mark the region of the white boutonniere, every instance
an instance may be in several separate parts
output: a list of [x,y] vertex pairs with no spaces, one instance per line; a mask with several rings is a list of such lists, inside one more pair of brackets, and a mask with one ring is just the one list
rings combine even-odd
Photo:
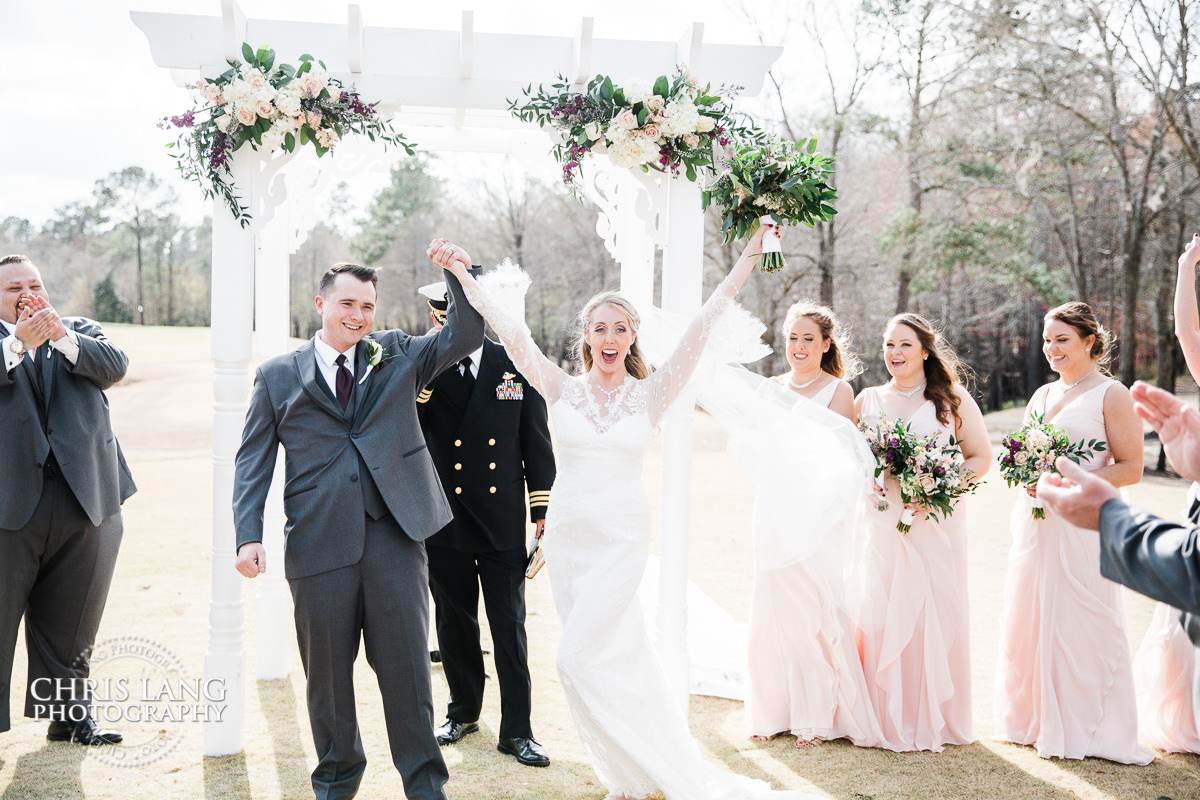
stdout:
[[384,347],[374,340],[369,338],[364,338],[361,343],[366,347],[365,351],[367,364],[367,368],[358,382],[360,386],[375,368],[382,370],[386,364]]

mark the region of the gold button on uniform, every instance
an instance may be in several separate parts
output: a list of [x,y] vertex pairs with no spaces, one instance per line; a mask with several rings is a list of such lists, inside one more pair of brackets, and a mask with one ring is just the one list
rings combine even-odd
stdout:
[[457,471],[462,469],[462,464],[460,463],[456,463],[454,467]]
[[493,462],[489,464],[489,469],[493,470],[496,469],[496,464],[497,463]]
[[460,487],[456,487],[455,490],[455,494],[461,494],[462,492],[462,488]]
[[454,445],[456,447],[458,447],[462,445],[462,444],[461,440],[455,440]]
[[494,494],[497,490],[495,486],[491,486],[493,487],[490,487],[489,492]]
[[493,438],[489,439],[488,443],[490,446],[494,446],[496,442],[497,441]]

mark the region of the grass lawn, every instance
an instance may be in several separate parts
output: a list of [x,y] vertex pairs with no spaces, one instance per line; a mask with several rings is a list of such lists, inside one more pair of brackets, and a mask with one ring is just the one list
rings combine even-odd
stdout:
[[[1041,760],[1032,749],[992,742],[992,693],[1002,586],[1009,542],[1007,523],[1013,494],[995,474],[967,503],[971,534],[970,576],[976,744],[933,753],[902,754],[858,748],[841,741],[802,751],[787,736],[759,746],[745,740],[740,702],[704,697],[691,697],[691,729],[708,757],[730,769],[771,781],[778,788],[802,789],[842,800],[888,800],[1073,798],[1139,800],[1200,798],[1200,756],[1163,754],[1149,767],[1130,767],[1099,760]],[[99,640],[137,636],[179,657],[182,678],[200,678],[207,641],[211,570],[212,396],[208,330],[112,325],[106,330],[132,357],[129,377],[109,393],[115,425],[140,489],[125,505],[125,536]],[[215,759],[202,758],[201,725],[168,723],[174,749],[140,766],[122,766],[78,746],[46,743],[45,724],[20,717],[25,684],[25,649],[19,643],[12,690],[13,731],[0,735],[0,799],[5,800],[168,798],[311,798],[308,776],[315,762],[304,700],[304,680],[293,638],[288,638],[291,674],[284,680],[255,681],[255,582],[244,584],[247,671],[243,754]],[[530,656],[534,685],[534,731],[553,759],[550,769],[525,768],[495,750],[499,711],[497,687],[490,683],[480,731],[445,752],[452,776],[447,791],[452,798],[603,798],[605,791],[593,775],[571,723],[553,663],[559,628],[545,574],[528,583]],[[724,435],[707,417],[696,415],[690,577],[738,620],[748,616],[751,569],[748,522],[753,492],[724,451]],[[369,763],[359,797],[402,797],[402,782],[390,762],[377,688],[365,659],[359,658],[358,713]],[[1129,491],[1134,501],[1166,516],[1178,516],[1186,487],[1180,482],[1151,477]],[[1153,603],[1126,592],[1130,636],[1135,648],[1151,618]],[[988,418],[994,432],[1012,428],[1020,412],[1008,410]],[[660,462],[655,448],[645,470],[652,497],[656,496]],[[434,694],[439,720],[446,700],[445,683],[435,665]],[[143,735],[145,726],[123,726],[127,736]]]

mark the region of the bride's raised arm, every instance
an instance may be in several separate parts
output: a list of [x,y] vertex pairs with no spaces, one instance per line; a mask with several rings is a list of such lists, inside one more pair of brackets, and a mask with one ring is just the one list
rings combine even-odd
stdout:
[[730,303],[753,269],[762,254],[762,240],[765,232],[778,226],[762,225],[749,240],[731,271],[708,298],[690,324],[672,354],[647,380],[648,408],[652,424],[657,424],[667,409],[679,395],[693,374],[707,341],[711,326]]
[[524,320],[513,316],[509,311],[498,304],[468,271],[471,264],[469,256],[465,250],[444,239],[433,239],[427,252],[432,261],[458,278],[470,303],[492,327],[500,338],[514,364],[549,404],[555,402],[561,394],[567,373],[544,355],[536,345]]

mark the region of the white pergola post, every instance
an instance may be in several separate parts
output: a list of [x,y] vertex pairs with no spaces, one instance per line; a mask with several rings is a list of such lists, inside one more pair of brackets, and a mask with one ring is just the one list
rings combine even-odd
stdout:
[[[284,181],[283,169],[290,157],[279,157],[256,174],[255,247],[254,278],[254,348],[257,359],[261,361],[289,351],[290,294],[289,243],[290,204],[286,200],[277,207],[268,207],[268,183]],[[281,447],[264,511],[263,544],[268,554],[269,569],[256,579],[256,632],[255,636],[256,676],[260,681],[287,678],[290,642],[294,640],[292,625],[288,624],[292,608],[292,599],[284,576],[283,563],[285,546],[283,500],[284,477],[283,454]]]
[[[583,81],[600,72],[619,82],[671,73],[677,63],[686,62],[694,75],[714,84],[742,85],[753,96],[783,48],[703,43],[703,26],[694,23],[677,42],[596,39],[591,18],[587,17],[573,36],[534,36],[476,31],[472,12],[464,12],[460,31],[365,27],[358,6],[349,5],[346,25],[246,19],[234,0],[222,0],[220,17],[131,11],[134,22],[145,32],[155,63],[170,70],[178,85],[223,72],[225,59],[239,57],[241,43],[273,45],[281,62],[294,63],[301,53],[310,52],[326,62],[331,76],[356,87],[423,149],[527,154],[548,151],[545,134],[514,120],[506,108],[528,83],[548,82],[561,73]],[[233,156],[234,182],[255,213],[254,227],[242,229],[218,197],[213,206],[212,341],[214,372],[213,570],[209,644],[205,658],[205,677],[224,682],[227,697],[221,720],[205,723],[204,755],[224,755],[241,750],[244,679],[242,580],[233,568],[235,535],[231,510],[234,462],[248,398],[254,304],[245,287],[253,279],[258,318],[257,355],[264,357],[287,350],[288,312],[287,256],[298,243],[293,219],[312,209],[288,209],[286,187],[266,186],[259,153],[245,148]],[[609,249],[622,265],[621,288],[640,306],[653,304],[654,245],[663,247],[663,309],[687,316],[699,307],[703,221],[696,187],[685,182],[625,173],[616,178],[607,217]],[[690,421],[681,418],[664,426],[664,482],[659,623],[661,654],[681,692],[687,685],[686,628],[686,565],[691,438]],[[281,621],[290,603],[282,584],[282,516],[274,493],[265,516],[269,575],[258,578],[258,676],[279,677],[287,673],[280,633],[292,629]],[[341,145],[333,163],[354,162]],[[359,159],[358,170],[377,161]],[[303,190],[321,192],[321,181]],[[267,221],[279,209],[281,220]]]
[[[247,405],[252,339],[253,297],[246,289],[254,269],[254,231],[240,227],[222,199],[213,202],[211,316],[211,350],[213,362],[213,499],[212,590],[209,619],[209,638],[204,667],[206,686],[224,689],[224,701],[219,720],[207,720],[204,726],[204,754],[225,756],[242,750],[242,723],[244,703],[242,577],[233,568],[236,537],[232,509],[235,457],[239,445]],[[247,193],[252,186],[254,152],[246,151],[234,155],[232,165],[235,180]]]
[[[690,510],[690,470],[693,441],[693,426],[691,413],[667,414],[662,427],[662,493],[659,548],[660,558],[658,630],[660,658],[686,713],[689,681],[687,646],[687,564]],[[685,318],[693,316],[701,305],[704,218],[700,210],[700,191],[697,185],[678,178],[666,180],[668,197],[665,211],[666,243],[663,249],[662,308],[666,313]]]

